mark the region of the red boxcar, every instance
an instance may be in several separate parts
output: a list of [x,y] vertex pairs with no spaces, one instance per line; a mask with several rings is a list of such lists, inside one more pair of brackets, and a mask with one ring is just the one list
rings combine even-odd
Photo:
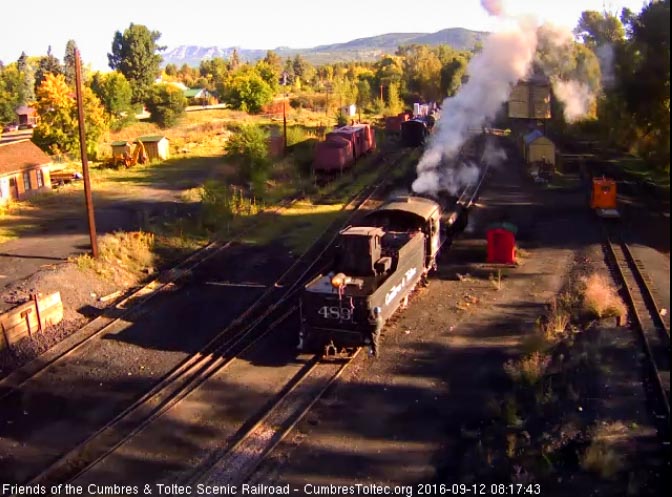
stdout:
[[326,141],[316,144],[314,153],[313,170],[317,173],[324,173],[328,174],[338,172],[342,172],[350,167],[354,161],[353,149],[350,141],[338,135],[330,136]]
[[372,130],[368,124],[356,124],[335,129],[326,135],[327,141],[336,136],[343,137],[351,143],[355,159],[375,149],[375,138]]

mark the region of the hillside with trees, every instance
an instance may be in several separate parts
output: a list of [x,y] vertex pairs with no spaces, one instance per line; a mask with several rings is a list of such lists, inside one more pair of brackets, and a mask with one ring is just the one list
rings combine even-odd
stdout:
[[[445,30],[432,34],[389,34],[311,49],[314,54],[376,49],[380,54],[374,59],[313,63],[307,51],[290,55],[283,49],[259,53],[256,61],[247,60],[245,51],[232,48],[227,57],[211,56],[194,65],[173,63],[163,57],[164,47],[159,44],[161,33],[142,25],[132,24],[124,30],[114,33],[108,58],[112,73],[85,72],[86,100],[91,121],[90,140],[103,136],[107,129],[120,129],[133,121],[135,113],[145,107],[151,110],[152,120],[162,127],[170,127],[180,119],[186,108],[183,87],[203,89],[210,102],[216,99],[234,110],[257,114],[277,98],[288,98],[292,109],[320,112],[332,118],[340,107],[355,103],[364,115],[393,115],[415,101],[439,101],[456,93],[466,77],[467,65],[482,34],[458,29]],[[592,133],[609,144],[623,146],[661,170],[669,170],[669,0],[648,3],[639,14],[626,9],[618,16],[612,13],[587,11],[582,14],[575,31],[576,41],[568,57],[559,61],[544,60],[546,52],[543,43],[538,47],[538,59],[546,65],[558,63],[557,72],[584,80],[599,96],[592,119],[568,126],[556,108],[554,126],[568,131],[579,130]],[[24,53],[14,62],[0,66],[0,123],[15,121],[15,109],[21,105],[32,105],[40,113],[40,127],[36,130],[35,141],[49,153],[75,153],[73,124],[72,97],[75,41],[70,40],[63,63],[54,57],[50,46],[46,56],[32,57]],[[87,145],[95,153],[96,143]]]

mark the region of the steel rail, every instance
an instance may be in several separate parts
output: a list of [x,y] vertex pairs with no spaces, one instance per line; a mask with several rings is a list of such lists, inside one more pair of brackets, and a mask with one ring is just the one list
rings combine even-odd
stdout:
[[[319,356],[314,356],[306,366],[293,381],[291,387],[280,393],[273,403],[257,421],[226,448],[214,461],[210,460],[195,471],[188,479],[189,484],[202,483],[216,485],[228,484],[239,485],[246,481],[271,453],[305,416],[314,405],[344,372],[360,352],[362,348],[357,348],[352,355],[338,362],[319,362]],[[308,380],[313,380],[314,384],[310,385]],[[302,387],[305,391],[301,392]]]
[[[607,226],[603,225],[607,255],[622,285],[623,293],[625,294],[632,321],[641,339],[647,360],[649,372],[656,390],[655,394],[664,412],[669,427],[670,413],[670,407],[668,394],[661,376],[658,362],[661,355],[669,360],[669,330],[665,325],[661,318],[650,288],[635,261],[627,245],[622,239],[614,240],[615,235],[609,232]],[[643,321],[648,313],[654,325],[654,329],[644,325]],[[637,305],[640,300],[642,305]]]

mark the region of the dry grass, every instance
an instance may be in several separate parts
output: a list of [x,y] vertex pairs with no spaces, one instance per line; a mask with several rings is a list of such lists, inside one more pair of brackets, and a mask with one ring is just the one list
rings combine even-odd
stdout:
[[624,457],[616,450],[616,444],[627,436],[628,428],[620,421],[615,422],[599,424],[597,428],[593,430],[591,444],[582,455],[580,461],[581,466],[584,470],[593,472],[598,474],[605,479],[612,479],[625,467]]
[[550,355],[540,352],[534,352],[527,356],[515,361],[511,359],[506,362],[503,366],[504,371],[514,383],[522,384],[532,386],[540,382],[544,376],[551,359]]
[[616,289],[606,277],[596,273],[594,273],[582,280],[583,286],[583,303],[586,310],[597,318],[617,317],[621,318],[625,317],[627,313],[627,309],[623,301],[618,294]]
[[99,238],[99,258],[93,259],[89,254],[83,254],[70,259],[80,268],[93,270],[102,277],[120,284],[124,282],[137,282],[149,270],[154,267],[155,257],[152,250],[154,245],[154,234],[142,232],[116,232],[111,234],[107,234]]
[[553,299],[549,305],[549,310],[545,327],[544,332],[547,339],[554,339],[565,331],[571,320],[571,308],[567,303],[567,298],[563,295],[562,295]]
[[490,274],[489,279],[489,280],[493,286],[497,291],[500,291],[503,287],[503,277],[502,270],[500,269],[499,268],[495,274]]

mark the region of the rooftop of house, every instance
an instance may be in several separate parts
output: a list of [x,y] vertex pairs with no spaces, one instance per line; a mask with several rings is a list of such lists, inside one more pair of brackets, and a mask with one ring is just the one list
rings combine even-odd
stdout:
[[140,137],[135,141],[141,141],[144,143],[158,142],[164,139],[168,140],[167,139],[164,135],[151,135],[147,136],[144,136]]
[[16,172],[33,167],[46,165],[52,162],[49,156],[30,140],[21,140],[2,144],[0,144],[0,175]]

